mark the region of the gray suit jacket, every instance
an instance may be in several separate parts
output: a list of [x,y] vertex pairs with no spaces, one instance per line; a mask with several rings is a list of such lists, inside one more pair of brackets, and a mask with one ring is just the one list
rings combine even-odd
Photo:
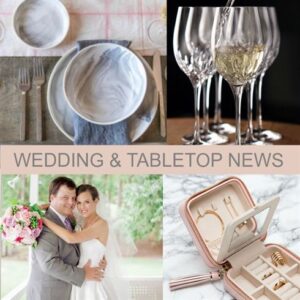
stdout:
[[[76,267],[79,261],[80,254],[78,245],[72,244],[68,244],[51,231],[50,229],[44,226],[43,230],[38,240],[38,244],[36,248],[32,250],[32,260],[31,264],[32,268],[27,290],[27,300],[69,300],[71,292],[72,285],[80,286],[83,284],[85,276],[84,270]],[[62,227],[64,225],[56,214],[50,209],[46,213],[46,217]]]

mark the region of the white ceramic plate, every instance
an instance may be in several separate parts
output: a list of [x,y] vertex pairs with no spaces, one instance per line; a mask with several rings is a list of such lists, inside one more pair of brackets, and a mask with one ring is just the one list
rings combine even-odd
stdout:
[[[54,122],[60,131],[68,138],[72,141],[74,140],[73,116],[74,112],[70,108],[64,95],[63,84],[63,80],[64,74],[69,62],[77,53],[77,49],[73,48],[64,55],[57,63],[50,77],[48,84],[48,88],[47,99],[49,112]],[[155,96],[157,92],[154,76],[152,70],[147,62],[139,55],[138,55],[145,68],[147,76],[147,90],[143,101],[141,105],[135,113],[131,117],[127,119],[130,139],[132,143],[142,136],[151,124],[157,111],[158,105],[158,98]]]
[[70,24],[69,15],[64,5],[58,0],[26,0],[19,5],[14,13],[13,22],[15,32],[20,39],[26,44],[34,48],[42,49],[46,49],[54,47],[61,43],[67,35]]
[[84,119],[95,124],[106,125],[117,123],[126,119],[134,113],[142,103],[145,95],[147,84],[147,78],[144,66],[138,57],[130,50],[120,45],[109,43],[102,43],[87,47],[76,54],[71,60],[65,72],[64,81],[64,89],[66,98],[71,108]]

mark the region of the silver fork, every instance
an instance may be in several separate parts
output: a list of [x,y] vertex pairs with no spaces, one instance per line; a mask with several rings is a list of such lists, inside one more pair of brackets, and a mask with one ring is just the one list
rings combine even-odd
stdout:
[[27,68],[23,67],[19,69],[18,80],[18,88],[20,89],[21,93],[21,105],[20,126],[20,139],[21,141],[25,141],[26,135],[26,93],[30,90],[31,86],[30,79],[29,71]]
[[37,141],[40,142],[42,141],[42,104],[41,91],[41,87],[45,82],[45,76],[43,64],[41,58],[34,58],[33,63],[33,84],[36,88],[36,127]]

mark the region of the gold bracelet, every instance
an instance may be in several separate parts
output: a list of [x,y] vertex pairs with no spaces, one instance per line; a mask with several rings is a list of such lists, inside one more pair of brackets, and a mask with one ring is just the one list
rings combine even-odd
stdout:
[[[206,217],[204,216],[207,215],[212,215],[216,217],[219,221],[221,225],[221,236],[223,233],[225,228],[224,223],[222,219],[219,214],[212,210],[205,210],[204,214],[202,216],[199,210],[198,208],[197,211],[198,215],[196,219],[196,223],[198,224],[200,218]],[[205,239],[206,242],[210,242],[210,241]]]

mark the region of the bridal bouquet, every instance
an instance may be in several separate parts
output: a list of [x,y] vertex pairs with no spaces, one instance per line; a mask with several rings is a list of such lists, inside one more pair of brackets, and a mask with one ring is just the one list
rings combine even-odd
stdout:
[[36,246],[36,239],[40,234],[42,230],[43,224],[42,219],[43,213],[36,204],[34,205],[14,205],[8,208],[5,213],[0,222],[0,232],[2,232],[2,238],[12,244],[17,245],[29,245]]

